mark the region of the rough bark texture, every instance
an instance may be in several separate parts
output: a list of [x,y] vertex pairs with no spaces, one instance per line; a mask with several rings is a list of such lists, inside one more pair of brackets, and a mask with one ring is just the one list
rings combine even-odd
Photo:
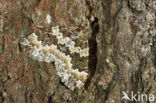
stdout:
[[[126,103],[131,101],[121,100],[122,96],[122,91],[138,93],[154,94],[156,96],[155,89],[156,91],[156,30],[155,24],[156,0],[0,0],[0,103]],[[24,50],[20,43],[23,38],[31,34],[32,32],[45,31],[56,25],[66,28],[76,27],[78,29],[74,31],[76,33],[82,30],[88,34],[89,46],[89,59],[88,68],[89,76],[83,90],[75,89],[77,90],[72,91],[65,87],[63,83],[60,82],[60,78],[56,75],[56,71],[53,64],[37,61],[29,57]],[[51,24],[46,21],[47,15],[51,15]],[[47,35],[46,37],[42,36],[43,40],[49,40]],[[65,32],[71,32],[68,28]]]

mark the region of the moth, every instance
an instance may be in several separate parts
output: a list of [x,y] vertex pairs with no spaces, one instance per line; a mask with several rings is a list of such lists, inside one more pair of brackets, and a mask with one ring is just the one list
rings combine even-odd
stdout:
[[88,65],[88,60],[89,52],[87,35],[82,31],[81,31],[77,34],[78,33],[73,33],[65,32],[65,30],[60,30],[59,26],[54,26],[56,27],[52,27],[50,32],[47,33],[49,34],[51,39],[48,40],[51,42],[46,44],[46,43],[39,39],[38,35],[35,33],[30,34],[27,38],[24,38],[24,40],[22,43],[22,45],[24,45],[30,48],[30,50],[29,52],[31,57],[41,62],[43,61],[48,63],[53,62],[57,71],[58,76],[60,77],[62,82],[71,90],[74,90],[75,88],[79,88],[79,89],[83,87],[87,79],[88,75],[87,71]]

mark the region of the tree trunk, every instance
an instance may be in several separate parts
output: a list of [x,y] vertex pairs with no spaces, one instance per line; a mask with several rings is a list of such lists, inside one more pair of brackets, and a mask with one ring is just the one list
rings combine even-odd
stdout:
[[[156,19],[155,15],[156,9],[156,0],[0,0],[0,103],[136,103],[154,103],[153,96],[156,96],[156,31],[155,23]],[[30,53],[32,53],[33,49],[27,45],[23,47],[23,41],[30,38],[31,33],[35,33],[45,46],[46,44],[55,44],[61,52],[64,52],[72,57],[71,63],[74,68],[79,68],[78,71],[87,73],[87,79],[84,80],[84,85],[80,87],[76,85],[72,90],[69,85],[73,81],[69,81],[69,84],[63,81],[61,76],[59,76],[55,61],[49,63],[43,60],[34,59]],[[74,41],[77,47],[85,48],[89,48],[89,56],[80,56],[80,54],[70,53],[69,47],[67,48],[61,44],[57,44],[58,42],[55,36],[51,34],[51,28],[58,26],[58,27],[64,36],[69,38]],[[147,97],[142,98],[142,94],[147,95]],[[132,93],[137,96],[133,98]],[[123,98],[127,94],[128,98]],[[76,74],[73,74],[77,79]]]

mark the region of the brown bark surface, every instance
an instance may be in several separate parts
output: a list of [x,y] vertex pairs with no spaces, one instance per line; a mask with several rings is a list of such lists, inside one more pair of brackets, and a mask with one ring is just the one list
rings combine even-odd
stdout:
[[[123,95],[123,91],[130,95],[130,92],[146,94],[154,94],[156,99],[156,23],[156,19],[155,15],[156,9],[156,0],[0,0],[0,103],[130,103],[136,103],[133,101],[121,100]],[[62,28],[66,28],[66,33],[77,33],[82,30],[86,33],[88,33],[89,52],[88,67],[89,76],[83,89],[77,89],[72,91],[65,86],[57,75],[54,65],[50,63],[42,62],[35,60],[28,56],[21,44],[21,40],[33,32],[45,32],[58,24]],[[41,36],[41,39],[46,41],[50,40],[47,34],[46,36]],[[51,15],[51,21],[49,24],[47,20],[47,15]],[[138,101],[138,103],[151,103],[148,101]],[[73,30],[67,28],[78,28]]]

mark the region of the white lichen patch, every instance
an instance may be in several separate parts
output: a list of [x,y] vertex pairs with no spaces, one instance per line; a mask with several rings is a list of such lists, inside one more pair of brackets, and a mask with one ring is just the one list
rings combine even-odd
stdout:
[[[57,46],[57,45],[52,44],[50,45],[43,45],[42,41],[39,41],[37,35],[34,33],[33,33],[26,38],[25,38],[23,43],[22,44],[27,46],[31,48],[30,55],[30,56],[39,61],[50,62],[54,62],[57,72],[58,76],[62,79],[61,80],[69,89],[74,90],[76,87],[79,88],[83,87],[85,82],[87,78],[88,73],[87,73],[83,71],[81,72],[77,69],[73,69],[72,66],[72,62],[71,64],[72,58],[68,55],[67,55],[59,50]],[[75,47],[75,42],[70,39],[69,37],[63,38],[63,34],[59,32],[59,31],[58,27],[53,27],[52,31],[54,32],[51,34],[57,36],[58,42],[58,44],[63,44],[67,47],[68,47],[72,54],[73,53],[75,52],[80,54],[80,57],[84,56],[84,57],[88,56],[88,48],[80,50],[82,49],[79,47]]]
[[48,14],[47,13],[46,20],[49,25],[51,22],[51,16]]

